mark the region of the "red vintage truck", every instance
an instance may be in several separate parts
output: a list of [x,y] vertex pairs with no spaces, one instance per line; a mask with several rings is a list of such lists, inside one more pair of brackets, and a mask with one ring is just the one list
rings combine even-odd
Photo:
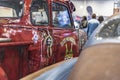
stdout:
[[49,65],[56,63],[63,60],[69,59],[73,57],[77,57],[80,53],[81,47],[86,39],[86,37],[85,33],[80,30],[76,30],[72,19],[72,13],[75,9],[73,4],[69,1],[65,0],[0,0],[0,70],[1,68],[0,80],[17,80],[31,73]]

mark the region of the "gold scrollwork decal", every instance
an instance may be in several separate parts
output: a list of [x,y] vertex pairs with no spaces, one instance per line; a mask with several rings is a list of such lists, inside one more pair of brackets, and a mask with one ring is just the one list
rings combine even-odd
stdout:
[[52,51],[53,39],[51,35],[49,33],[48,35],[45,39],[44,43],[47,47],[47,57],[51,57],[52,55]]
[[[73,58],[73,50],[72,49],[73,45],[76,45],[75,39],[72,37],[67,37],[63,39],[60,44],[62,45],[60,46],[64,46],[65,45],[66,50],[65,55],[65,59],[64,57],[65,60]],[[71,46],[69,51],[67,42],[71,42]]]

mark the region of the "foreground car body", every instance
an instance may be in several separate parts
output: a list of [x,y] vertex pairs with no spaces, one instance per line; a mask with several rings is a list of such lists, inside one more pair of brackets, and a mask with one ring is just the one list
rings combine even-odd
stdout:
[[89,39],[86,43],[82,52],[78,60],[70,74],[68,80],[119,80],[120,78],[120,66],[119,62],[120,52],[120,38],[119,40],[120,34],[119,35],[120,27],[120,15],[116,15],[112,17],[103,22],[93,33]]
[[116,15],[103,22],[93,33],[90,38],[87,42],[84,47],[84,49],[81,54],[71,73],[68,80],[119,80],[120,78],[120,66],[119,62],[120,52],[120,15],[118,15],[120,14]]

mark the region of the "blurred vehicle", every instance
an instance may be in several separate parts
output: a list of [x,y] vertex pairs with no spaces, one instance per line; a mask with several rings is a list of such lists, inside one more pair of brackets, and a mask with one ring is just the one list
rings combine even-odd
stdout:
[[68,76],[69,76],[69,78],[65,80],[120,80],[120,66],[119,62],[120,58],[120,14],[117,15],[113,16],[101,23],[97,28],[92,34],[89,39],[84,46],[83,50],[80,55],[78,60],[74,66],[74,67],[71,72]]
[[[84,37],[84,32],[79,31],[81,30],[76,30],[75,26],[74,25],[72,17],[72,13],[75,9],[74,5],[68,0],[0,0],[0,65],[5,74],[8,79],[9,80],[17,80],[29,74],[45,67],[63,60],[66,60],[71,58],[76,57],[80,54],[82,45],[84,44],[85,39],[82,39],[83,35]],[[80,40],[83,43],[79,43]],[[2,78],[1,76],[0,79]]]
[[[65,63],[55,67],[55,68],[48,70],[36,77],[34,77],[34,80],[46,80],[51,79],[51,75],[53,77],[52,80],[120,80],[120,63],[119,65],[120,57],[120,37],[119,39],[120,33],[120,15],[116,15],[118,16],[114,16],[103,22],[93,33],[85,45],[84,48],[81,53],[78,59],[77,58],[77,62],[75,61],[72,65],[71,63],[75,59],[71,59],[71,61],[65,62]],[[63,64],[69,64],[69,62],[71,65],[67,65],[68,68],[64,69],[61,74],[61,72],[58,70],[62,70],[62,69],[67,66]],[[52,73],[57,73],[54,75],[50,74]],[[61,66],[63,67],[60,67]]]
[[68,80],[120,80],[120,66],[119,62],[120,54],[119,55],[120,49],[120,20],[120,16],[119,14],[111,17],[106,20],[100,25],[98,27],[93,33],[89,39],[86,43],[80,56],[79,57],[79,58],[71,72]]

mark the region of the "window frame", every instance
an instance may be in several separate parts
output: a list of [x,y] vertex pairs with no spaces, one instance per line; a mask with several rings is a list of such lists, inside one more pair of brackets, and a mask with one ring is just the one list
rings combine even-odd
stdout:
[[[23,2],[21,10],[22,10],[21,15],[22,16],[12,17],[7,16],[9,17],[0,17],[1,18],[14,18],[12,19],[16,18],[15,19],[17,18],[18,19],[22,17],[23,17],[24,13],[24,10],[25,0],[20,0]],[[14,9],[13,7],[12,9]],[[8,8],[9,8],[9,7],[8,6]],[[19,14],[18,13],[18,15],[19,15]]]
[[[40,24],[42,25],[38,24],[33,24],[35,23],[31,20],[33,20],[32,17],[32,9],[31,9],[34,1],[31,2],[30,11],[30,21],[33,26],[47,26],[51,23],[50,22],[49,18],[50,20],[49,15],[48,3],[46,2],[43,3],[46,5],[43,6],[47,16],[48,22],[47,24]],[[37,0],[37,1],[38,1],[39,0]]]
[[70,13],[69,8],[69,7],[64,4],[58,2],[54,2],[54,0],[51,5],[53,4],[57,4],[61,5],[66,8],[69,18],[70,23],[70,27],[65,27],[55,26],[53,23],[54,22],[53,19],[53,10],[51,6],[52,19],[52,23],[52,24],[54,28],[69,29],[73,29],[74,27],[72,22]]

